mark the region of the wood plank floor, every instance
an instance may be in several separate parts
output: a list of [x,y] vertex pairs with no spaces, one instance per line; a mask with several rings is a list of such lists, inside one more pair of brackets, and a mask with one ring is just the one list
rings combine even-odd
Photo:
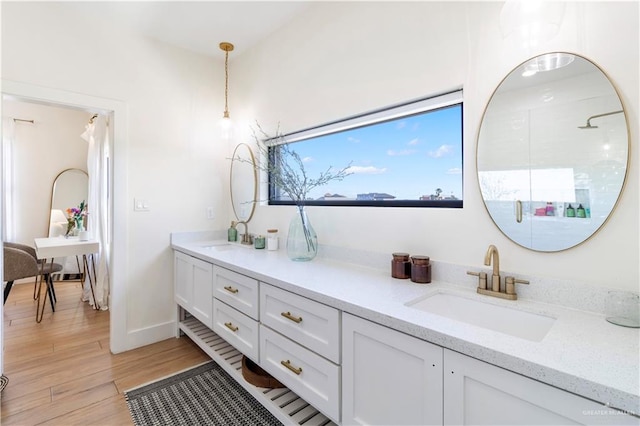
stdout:
[[133,425],[122,392],[134,387],[175,373],[211,359],[188,338],[171,339],[123,353],[114,355],[109,352],[109,311],[95,311],[86,303],[81,301],[81,288],[79,282],[60,282],[55,285],[58,302],[54,314],[48,304],[41,324],[35,322],[35,306],[32,283],[15,285],[4,307],[4,373],[10,380],[1,395],[1,425]]

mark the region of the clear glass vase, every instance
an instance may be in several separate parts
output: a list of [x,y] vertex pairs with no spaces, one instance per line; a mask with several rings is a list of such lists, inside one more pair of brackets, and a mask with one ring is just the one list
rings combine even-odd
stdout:
[[75,221],[75,228],[73,232],[74,236],[79,236],[81,232],[85,231],[84,227],[83,218],[76,218]]
[[290,223],[287,239],[287,252],[290,259],[294,261],[309,261],[316,257],[318,248],[317,236],[310,222],[303,206],[298,206],[296,213]]

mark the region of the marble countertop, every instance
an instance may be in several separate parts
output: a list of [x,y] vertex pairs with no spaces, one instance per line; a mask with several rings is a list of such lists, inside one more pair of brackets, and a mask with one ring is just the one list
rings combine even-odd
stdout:
[[[389,271],[317,257],[312,262],[293,262],[286,255],[286,250],[273,251],[256,250],[251,247],[217,241],[184,241],[172,240],[172,248],[262,281],[413,336],[585,397],[637,416],[640,414],[640,329],[620,327],[607,322],[603,315],[530,300],[509,301],[477,294],[473,289],[441,281],[433,281],[429,284],[420,284],[392,278]],[[531,341],[415,309],[405,304],[435,292],[452,293],[498,305],[554,317],[556,321],[542,341]]]

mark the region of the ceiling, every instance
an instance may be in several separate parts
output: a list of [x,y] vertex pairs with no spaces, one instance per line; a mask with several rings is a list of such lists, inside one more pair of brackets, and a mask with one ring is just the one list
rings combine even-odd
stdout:
[[116,1],[94,2],[63,2],[59,4],[67,13],[74,13],[83,19],[97,20],[121,27],[169,44],[214,57],[224,57],[219,47],[219,42],[226,41],[233,43],[235,47],[233,52],[236,56],[249,48],[288,22],[311,5],[311,1],[236,1],[149,1],[127,2]]

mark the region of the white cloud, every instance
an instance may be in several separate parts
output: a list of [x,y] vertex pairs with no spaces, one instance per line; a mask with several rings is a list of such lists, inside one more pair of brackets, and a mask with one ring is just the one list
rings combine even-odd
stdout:
[[458,168],[451,168],[445,173],[452,175],[457,175],[462,174],[462,169]]
[[453,150],[453,146],[451,145],[441,145],[437,150],[428,152],[428,156],[429,156],[433,158],[440,158],[449,155]]
[[387,169],[385,168],[378,168],[374,166],[352,166],[347,169],[348,174],[349,173],[356,174],[381,174],[386,173]]
[[406,122],[404,121],[398,121],[396,125],[396,129],[404,129],[402,128],[406,127]]
[[418,145],[419,144],[419,140],[420,139],[416,138],[414,139],[413,139],[407,143],[407,145],[412,146]]
[[314,161],[313,157],[305,157],[300,160],[304,163],[314,162],[312,161]]
[[415,150],[406,149],[404,150],[388,150],[387,153],[388,156],[403,156],[410,155],[416,152]]
[[347,140],[348,142],[355,143],[360,143],[360,139],[359,139],[352,137],[348,137]]

